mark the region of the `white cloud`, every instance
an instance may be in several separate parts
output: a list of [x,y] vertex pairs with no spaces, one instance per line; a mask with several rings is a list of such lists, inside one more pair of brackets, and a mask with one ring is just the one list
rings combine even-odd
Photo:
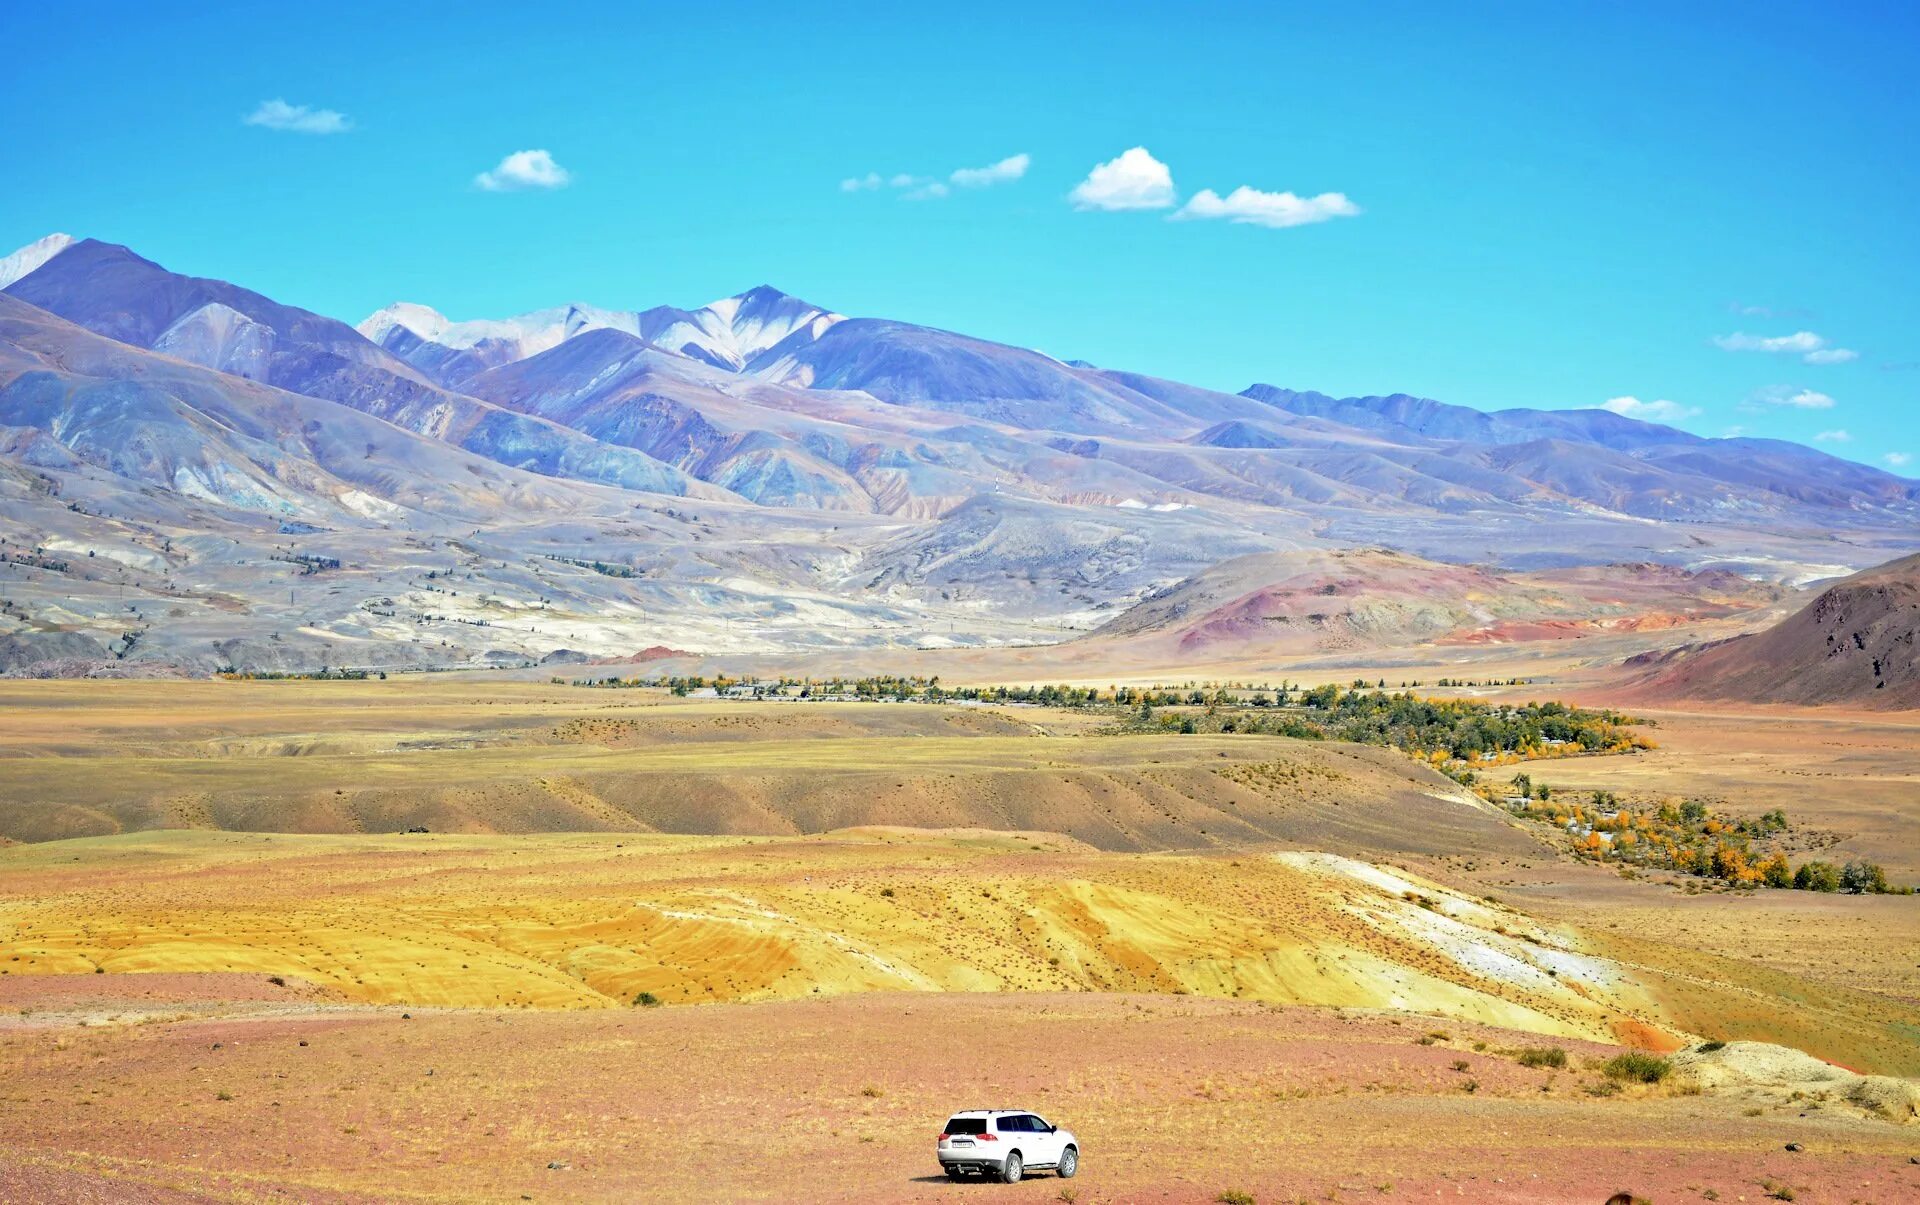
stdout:
[[533,188],[542,189],[556,189],[566,186],[571,180],[570,173],[558,164],[546,149],[519,150],[506,156],[494,169],[480,173],[474,178],[475,185],[485,191],[507,191]]
[[1836,404],[1835,398],[1813,390],[1788,386],[1773,386],[1755,392],[1749,401],[1769,405],[1786,406],[1804,409],[1832,409]]
[[950,174],[949,181],[954,186],[966,188],[978,188],[1021,179],[1027,171],[1032,161],[1027,153],[1019,153],[984,167],[957,169]]
[[841,180],[840,188],[844,192],[876,191],[884,187],[901,192],[902,199],[917,201],[946,198],[954,188],[982,188],[1023,178],[1031,162],[1029,154],[1019,153],[984,167],[956,169],[945,178],[899,173],[884,177],[876,172]]
[[1674,422],[1701,414],[1700,408],[1686,406],[1667,399],[1644,401],[1632,396],[1624,396],[1608,399],[1600,408],[1625,417],[1652,422]]
[[1825,347],[1827,341],[1821,336],[1811,331],[1801,331],[1787,336],[1760,336],[1739,332],[1729,335],[1714,337],[1714,343],[1725,351],[1751,351],[1769,353],[1809,353]]
[[1084,180],[1068,196],[1076,209],[1116,211],[1162,209],[1170,208],[1176,203],[1176,193],[1168,166],[1154,158],[1145,148],[1136,146],[1112,160],[1095,166]]
[[345,132],[352,128],[352,121],[342,113],[328,109],[315,109],[306,105],[291,105],[283,99],[276,98],[262,102],[253,112],[242,119],[244,124],[275,130],[322,135]]
[[1901,452],[1890,452],[1884,455],[1883,460],[1890,465],[1896,467],[1901,467],[1909,464],[1912,458],[1909,453]]
[[1835,429],[1819,432],[1813,437],[1816,442],[1831,442],[1840,443],[1851,442],[1853,438],[1846,429]]
[[1844,348],[1826,348],[1809,352],[1802,357],[1805,363],[1816,365],[1824,365],[1850,362],[1858,358],[1858,352]]
[[1816,365],[1827,365],[1848,362],[1858,358],[1858,353],[1850,349],[1831,346],[1829,340],[1814,332],[1802,330],[1786,336],[1762,336],[1738,332],[1728,335],[1714,337],[1713,342],[1723,350],[1739,352],[1747,351],[1774,354],[1799,354],[1805,363]]
[[1284,228],[1358,215],[1361,211],[1344,193],[1331,192],[1305,198],[1290,192],[1272,193],[1241,186],[1223,198],[1210,189],[1202,189],[1172,216],[1177,220],[1200,219],[1223,219],[1237,223],[1254,224],[1270,228]]

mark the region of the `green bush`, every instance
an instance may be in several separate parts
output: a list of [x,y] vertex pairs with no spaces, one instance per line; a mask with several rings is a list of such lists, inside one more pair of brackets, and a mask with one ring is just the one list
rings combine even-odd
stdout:
[[1889,886],[1883,869],[1877,864],[1864,861],[1848,861],[1841,872],[1841,884],[1844,890],[1858,894],[1886,894]]
[[1214,1200],[1221,1205],[1256,1205],[1256,1198],[1250,1193],[1236,1189],[1228,1189],[1220,1192]]
[[1795,889],[1832,893],[1841,889],[1841,875],[1839,869],[1831,863],[1820,861],[1811,861],[1804,864],[1794,873],[1793,885]]
[[644,1007],[657,1007],[663,1003],[656,995],[649,991],[640,991],[634,1000],[634,1005]]
[[1629,1051],[1616,1056],[1605,1063],[1602,1069],[1607,1078],[1622,1082],[1636,1082],[1650,1084],[1661,1082],[1671,1073],[1672,1065],[1668,1059],[1647,1052]]
[[1545,1067],[1557,1069],[1565,1068],[1567,1064],[1567,1054],[1564,1049],[1556,1047],[1523,1048],[1516,1057],[1521,1066],[1533,1068]]

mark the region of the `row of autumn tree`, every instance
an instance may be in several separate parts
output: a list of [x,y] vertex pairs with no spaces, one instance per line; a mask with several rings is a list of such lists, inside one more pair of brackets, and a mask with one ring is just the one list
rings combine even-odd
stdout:
[[1584,797],[1558,793],[1524,773],[1513,776],[1510,806],[1525,817],[1570,832],[1575,853],[1596,860],[1671,869],[1740,886],[1867,894],[1908,893],[1911,888],[1893,888],[1879,864],[1859,859],[1840,864],[1814,859],[1793,867],[1785,851],[1770,846],[1789,826],[1784,812],[1776,808],[1757,818],[1734,818],[1714,813],[1697,799],[1638,809],[1624,806],[1610,792],[1598,791]]

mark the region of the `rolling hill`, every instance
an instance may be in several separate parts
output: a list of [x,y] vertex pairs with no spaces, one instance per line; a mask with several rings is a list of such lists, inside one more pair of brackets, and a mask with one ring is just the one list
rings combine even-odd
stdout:
[[1781,703],[1910,709],[1920,705],[1920,554],[1852,575],[1820,591],[1812,602],[1767,630],[1718,641],[1640,654],[1626,661],[1627,670],[1641,673],[1632,688],[1634,696],[1650,700],[1707,699],[1754,703]]

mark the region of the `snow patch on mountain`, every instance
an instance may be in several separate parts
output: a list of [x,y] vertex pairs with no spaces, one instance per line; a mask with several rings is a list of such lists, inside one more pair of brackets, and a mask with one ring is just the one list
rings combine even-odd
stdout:
[[222,303],[211,302],[184,315],[168,328],[153,344],[153,351],[220,371],[262,382],[267,381],[276,336],[273,329]]
[[392,348],[398,329],[439,347],[461,350],[485,346],[508,351],[503,363],[534,356],[589,331],[608,328],[634,335],[655,346],[733,372],[744,370],[750,361],[800,333],[810,340],[817,337],[843,318],[765,285],[691,311],[664,306],[644,311],[609,310],[577,303],[535,311],[503,319],[450,320],[430,306],[400,301],[371,315],[356,328],[372,342]]
[[53,233],[23,247],[0,259],[0,289],[4,289],[33,272],[64,250],[75,241],[72,236],[62,233]]

